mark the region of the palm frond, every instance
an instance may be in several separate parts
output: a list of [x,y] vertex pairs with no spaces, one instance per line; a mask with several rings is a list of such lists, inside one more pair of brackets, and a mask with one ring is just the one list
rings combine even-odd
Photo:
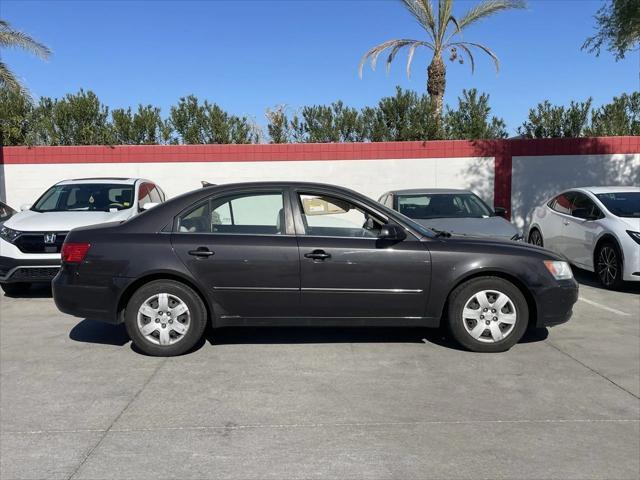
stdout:
[[358,69],[360,78],[362,78],[364,64],[369,60],[373,71],[375,71],[377,60],[380,54],[388,48],[399,49],[403,47],[421,41],[410,39],[394,39],[380,44],[372,48],[364,54],[360,61]]
[[511,9],[522,9],[526,8],[526,4],[525,0],[484,0],[484,1],[468,10],[466,14],[458,20],[459,28],[462,29],[475,22],[493,15],[501,11]]
[[435,39],[436,25],[433,9],[431,4],[431,0],[400,0],[404,5],[415,18],[418,22],[427,32],[432,39]]
[[439,0],[438,11],[438,23],[437,42],[442,43],[446,32],[448,23],[449,23],[452,16],[453,4],[453,0]]
[[18,92],[24,95],[28,98],[30,98],[29,94],[22,84],[11,71],[4,62],[0,61],[0,88]]
[[496,71],[499,71],[499,60],[496,54],[490,49],[484,45],[472,42],[455,42],[457,43],[452,43],[448,46],[454,46],[462,48],[464,47],[468,48],[470,46],[477,48],[483,51],[493,59],[495,65]]
[[411,66],[414,55],[417,48],[421,46],[426,46],[433,49],[433,45],[430,44],[426,42],[421,42],[417,43],[414,43],[409,49],[406,68],[407,77],[410,78],[411,74]]
[[469,59],[471,67],[472,74],[474,73],[475,69],[475,61],[471,50],[463,43],[455,43],[450,46],[454,46],[463,50],[466,54]]
[[43,59],[47,59],[51,55],[51,50],[45,45],[37,41],[28,35],[12,28],[8,22],[4,21],[0,21],[0,47],[7,48],[21,48]]

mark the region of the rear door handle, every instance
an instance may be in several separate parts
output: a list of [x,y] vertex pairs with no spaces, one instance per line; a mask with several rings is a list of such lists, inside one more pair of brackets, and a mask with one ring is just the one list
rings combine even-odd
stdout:
[[215,254],[216,253],[210,250],[206,247],[198,247],[197,249],[188,251],[188,254],[197,257],[203,258],[207,258]]
[[314,250],[314,251],[304,254],[305,259],[306,258],[310,258],[316,260],[323,260],[331,257],[331,255],[327,253],[323,250]]

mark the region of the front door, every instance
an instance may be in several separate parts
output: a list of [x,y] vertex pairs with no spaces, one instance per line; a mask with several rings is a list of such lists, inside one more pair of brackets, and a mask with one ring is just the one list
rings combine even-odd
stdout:
[[603,230],[598,219],[602,217],[602,213],[593,201],[584,193],[576,192],[573,200],[572,217],[566,220],[565,225],[565,255],[574,263],[578,266],[589,269],[594,268],[593,259],[593,252],[598,236]]
[[357,205],[348,200],[316,191],[305,190],[293,192],[292,203],[300,252],[301,292],[302,316],[307,317],[345,319],[359,318],[373,322],[394,319],[419,319],[425,315],[431,265],[429,252],[422,243],[409,232],[406,239],[398,242],[378,239],[378,233],[384,221],[381,215],[362,205]]
[[223,322],[241,318],[291,317],[298,314],[300,297],[298,245],[294,233],[288,201],[281,190],[258,192],[227,194],[222,197],[212,198],[193,207],[178,218],[172,236],[172,243],[177,254],[195,278],[207,289],[207,293],[215,302],[216,316]]

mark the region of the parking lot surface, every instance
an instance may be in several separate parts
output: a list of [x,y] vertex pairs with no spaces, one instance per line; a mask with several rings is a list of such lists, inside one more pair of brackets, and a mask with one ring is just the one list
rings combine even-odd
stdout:
[[214,478],[258,479],[311,478],[589,478],[638,479],[640,472],[640,289],[634,287],[622,292],[607,292],[596,286],[591,275],[580,271],[581,292],[570,323],[527,336],[508,353],[478,354],[461,351],[442,332],[423,329],[225,329],[209,333],[207,342],[190,355],[166,359],[146,357],[131,348],[124,328],[74,318],[57,312],[48,289],[34,290],[28,298],[0,297],[0,475],[1,479]]

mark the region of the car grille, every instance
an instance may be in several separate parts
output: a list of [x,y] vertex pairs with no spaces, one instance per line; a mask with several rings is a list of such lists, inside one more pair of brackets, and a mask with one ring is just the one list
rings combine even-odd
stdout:
[[35,268],[20,268],[15,271],[10,277],[12,281],[24,281],[45,280],[49,280],[53,279],[58,272],[60,267],[37,267]]
[[54,232],[40,232],[34,233],[30,232],[28,233],[22,233],[14,242],[14,243],[22,253],[59,253],[67,233],[68,232],[55,232],[56,238],[54,243],[49,244],[45,244],[45,235]]

